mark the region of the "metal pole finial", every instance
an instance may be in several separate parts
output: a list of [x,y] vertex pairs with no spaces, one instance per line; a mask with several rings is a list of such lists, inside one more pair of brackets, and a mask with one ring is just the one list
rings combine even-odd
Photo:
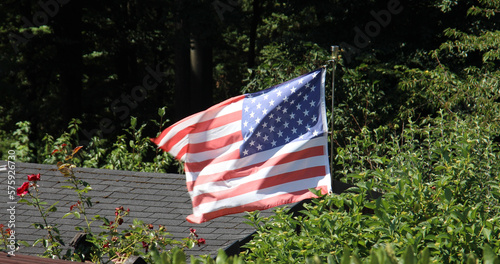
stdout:
[[337,60],[339,51],[339,46],[331,46],[332,55],[332,59],[335,60]]

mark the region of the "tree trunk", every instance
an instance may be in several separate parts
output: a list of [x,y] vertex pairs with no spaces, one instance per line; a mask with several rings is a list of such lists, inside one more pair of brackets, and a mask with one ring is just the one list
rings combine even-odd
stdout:
[[212,47],[207,44],[207,40],[197,36],[193,36],[191,39],[191,48],[190,52],[191,64],[191,92],[190,103],[191,107],[190,112],[193,113],[201,111],[209,107],[213,104],[213,82]]
[[190,92],[190,61],[189,38],[189,30],[185,13],[187,9],[181,0],[176,0],[176,5],[175,16],[176,24],[174,41],[175,57],[174,55],[175,71],[175,100],[174,104],[175,110],[175,121],[179,120],[186,116],[189,112],[190,106],[189,99],[191,95]]
[[213,104],[213,59],[211,42],[213,33],[209,16],[204,16],[199,14],[206,14],[206,6],[198,2],[186,2],[181,0],[177,0],[176,17],[177,26],[176,30],[175,47],[175,81],[176,85],[175,94],[175,116],[177,120],[205,109]]
[[[139,81],[138,74],[137,54],[135,44],[129,43],[126,34],[119,34],[119,38],[118,48],[115,61],[119,83],[126,91],[130,91]],[[128,1],[121,1],[118,7],[121,14],[122,23],[121,28],[122,32],[133,31],[137,23],[137,16],[135,13],[136,8],[135,1],[126,0]]]
[[54,18],[55,22],[54,27],[55,39],[57,51],[57,61],[59,66],[60,78],[60,85],[62,96],[63,117],[65,122],[69,122],[73,118],[80,117],[82,112],[82,104],[81,100],[82,94],[82,73],[83,69],[82,52],[82,37],[81,33],[82,29],[82,0],[72,0],[62,7],[60,12]]
[[255,66],[256,52],[256,44],[257,28],[260,21],[261,12],[260,1],[261,0],[254,0],[253,3],[253,15],[250,27],[249,41],[249,45],[248,64],[247,62],[248,68],[252,68]]

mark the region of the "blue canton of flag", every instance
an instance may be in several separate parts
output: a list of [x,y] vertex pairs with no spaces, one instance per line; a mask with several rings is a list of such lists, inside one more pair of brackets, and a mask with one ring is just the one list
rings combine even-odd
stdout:
[[307,140],[322,135],[326,132],[324,125],[327,122],[322,122],[326,117],[322,116],[322,108],[324,103],[321,99],[321,83],[324,79],[321,75],[321,68],[308,74],[262,91],[246,95],[246,97],[243,101],[242,126],[242,131],[244,142],[240,148],[240,154],[242,157],[281,146],[294,141]]

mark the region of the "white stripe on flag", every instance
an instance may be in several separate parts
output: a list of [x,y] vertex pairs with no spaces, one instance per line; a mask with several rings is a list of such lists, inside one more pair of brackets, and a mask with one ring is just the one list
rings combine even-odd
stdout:
[[193,215],[200,215],[226,208],[238,207],[247,204],[255,202],[283,194],[303,190],[307,190],[308,188],[304,189],[304,186],[326,186],[330,184],[329,177],[319,176],[320,177],[311,178],[292,182],[288,182],[280,185],[258,190],[218,201],[202,204],[193,208]]
[[[240,168],[264,162],[274,157],[280,156],[303,150],[309,148],[319,146],[323,146],[325,138],[323,137],[318,137],[312,139],[308,141],[300,141],[292,142],[288,144],[283,146],[279,149],[272,149],[258,153],[258,155],[255,155],[233,159],[216,163],[212,163],[205,166],[202,171],[196,172],[190,172],[189,181],[196,181],[201,172],[205,175],[220,173],[233,170],[236,168]],[[235,145],[234,149],[239,148],[238,144],[233,144]]]

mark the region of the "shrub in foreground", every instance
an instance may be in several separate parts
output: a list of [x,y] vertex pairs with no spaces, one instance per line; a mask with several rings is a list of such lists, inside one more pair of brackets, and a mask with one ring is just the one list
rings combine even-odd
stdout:
[[[284,209],[277,209],[275,215],[261,218],[257,212],[250,214],[249,221],[257,229],[258,235],[246,246],[248,250],[241,255],[250,261],[263,260],[277,263],[304,262],[315,255],[321,260],[339,264],[348,250],[363,260],[369,260],[375,256],[373,252],[391,246],[394,258],[402,258],[409,250],[429,256],[430,261],[438,263],[457,263],[499,254],[500,250],[500,191],[499,149],[493,138],[495,131],[494,126],[442,113],[440,117],[424,120],[419,124],[408,123],[403,135],[393,135],[392,140],[384,140],[383,144],[379,144],[377,135],[389,129],[382,128],[377,131],[365,131],[344,149],[339,150],[338,160],[345,163],[346,169],[361,169],[347,175],[346,180],[356,185],[346,193],[321,196],[306,205],[300,215],[293,216]],[[367,199],[372,191],[382,192],[383,196],[375,200]],[[349,155],[362,152],[360,148],[370,149],[370,155]],[[365,213],[368,208],[373,213]],[[350,152],[349,148],[359,150]]]

